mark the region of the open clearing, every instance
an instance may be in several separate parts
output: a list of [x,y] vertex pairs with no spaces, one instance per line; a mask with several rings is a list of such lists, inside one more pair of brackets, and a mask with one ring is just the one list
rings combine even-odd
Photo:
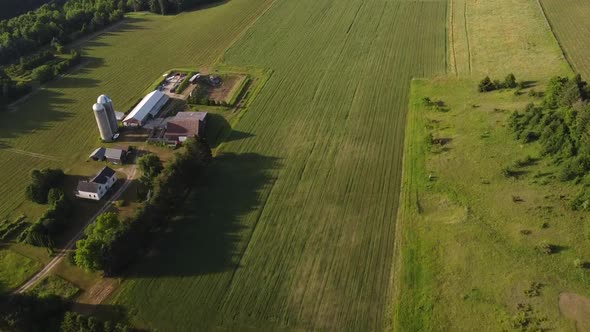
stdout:
[[132,270],[114,302],[127,307],[135,322],[163,331],[218,328],[267,329],[278,328],[380,331],[392,319],[386,310],[390,302],[390,283],[403,135],[410,79],[444,73],[446,66],[445,41],[446,1],[379,1],[369,4],[364,1],[307,0],[294,1],[277,0],[269,10],[222,58],[227,66],[248,66],[274,70],[271,77],[223,146],[200,187],[196,188],[189,199],[184,215],[159,242],[149,257]]

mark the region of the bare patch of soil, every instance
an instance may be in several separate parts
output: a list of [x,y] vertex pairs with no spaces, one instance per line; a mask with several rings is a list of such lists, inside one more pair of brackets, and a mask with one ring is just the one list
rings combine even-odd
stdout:
[[575,321],[577,331],[590,331],[590,299],[580,295],[573,293],[561,293],[559,297],[559,305],[560,311],[565,318]]

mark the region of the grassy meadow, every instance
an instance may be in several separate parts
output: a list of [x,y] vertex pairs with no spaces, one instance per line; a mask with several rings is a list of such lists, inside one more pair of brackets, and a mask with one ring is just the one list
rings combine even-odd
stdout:
[[134,323],[163,331],[218,328],[229,329],[377,330],[385,328],[391,319],[387,309],[390,302],[390,284],[405,118],[410,79],[444,73],[446,66],[445,42],[446,1],[380,1],[369,4],[363,1],[288,1],[278,0],[221,59],[226,66],[268,68],[273,74],[222,147],[203,182],[190,196],[186,208],[146,259],[131,271],[113,303],[127,307]]
[[[523,168],[519,179],[505,178],[501,169],[529,156],[538,158],[539,145],[524,145],[515,140],[507,122],[512,110],[523,108],[529,102],[539,102],[525,93],[516,97],[511,90],[484,94],[476,92],[476,80],[443,78],[430,81],[418,80],[413,82],[407,131],[402,202],[399,214],[401,255],[397,263],[399,282],[396,315],[396,330],[459,330],[478,330],[483,325],[492,330],[511,330],[519,312],[518,304],[530,304],[534,312],[529,317],[541,327],[560,331],[573,330],[574,324],[561,316],[557,301],[560,292],[569,291],[589,296],[587,285],[590,272],[575,265],[575,260],[590,261],[589,230],[584,213],[571,211],[567,200],[577,193],[577,187],[556,180],[552,161],[543,159]],[[423,97],[444,101],[446,112],[437,112],[423,105]],[[559,250],[553,255],[540,254],[535,247],[544,242],[555,245]],[[529,297],[525,293],[533,283],[540,283],[539,295]],[[436,139],[445,139],[449,142],[443,146],[428,144],[429,133]]]

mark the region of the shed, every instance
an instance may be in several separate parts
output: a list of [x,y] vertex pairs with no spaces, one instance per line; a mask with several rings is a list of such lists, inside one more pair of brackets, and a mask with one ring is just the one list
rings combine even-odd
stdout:
[[126,151],[125,151],[121,149],[107,148],[105,149],[104,158],[109,162],[115,164],[121,164],[125,161]]

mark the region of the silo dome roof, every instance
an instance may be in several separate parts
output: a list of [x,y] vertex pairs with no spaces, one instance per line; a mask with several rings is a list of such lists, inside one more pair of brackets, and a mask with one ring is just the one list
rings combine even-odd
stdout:
[[103,105],[99,103],[97,103],[93,105],[93,111],[103,111],[105,110]]
[[104,95],[100,95],[97,99],[97,103],[104,104],[111,102],[111,100],[108,96],[103,94]]

